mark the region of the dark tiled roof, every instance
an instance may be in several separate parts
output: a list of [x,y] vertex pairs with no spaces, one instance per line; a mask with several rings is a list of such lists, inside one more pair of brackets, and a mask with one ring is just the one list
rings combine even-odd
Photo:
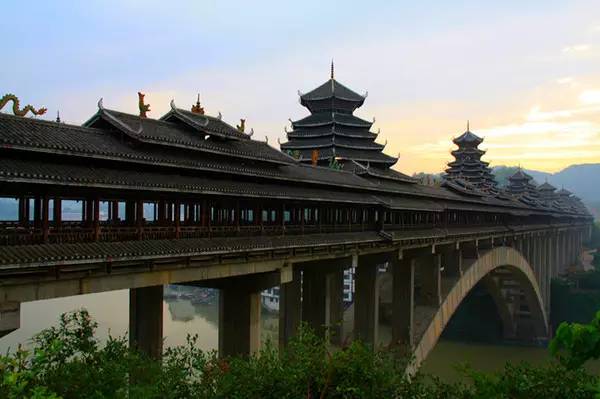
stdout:
[[206,115],[195,114],[189,111],[176,108],[173,107],[171,111],[164,115],[160,120],[171,121],[179,121],[193,128],[205,133],[219,136],[224,138],[238,140],[248,140],[249,136],[237,130],[237,129],[218,118]]
[[453,140],[454,143],[458,145],[463,144],[472,144],[477,145],[483,142],[483,139],[469,131],[466,131],[458,137],[454,139]]
[[354,161],[353,162],[355,165],[355,173],[361,176],[370,176],[379,179],[386,179],[404,182],[407,183],[417,183],[417,180],[400,172],[396,171],[392,169],[388,169],[373,167],[368,167],[358,162]]
[[228,179],[203,176],[186,176],[175,174],[114,169],[37,160],[26,160],[3,158],[0,161],[0,181],[7,182],[27,182],[34,183],[73,186],[85,188],[130,189],[145,191],[186,193],[191,194],[218,194],[235,196],[240,195],[248,197],[299,199],[313,201],[328,201],[358,203],[376,203],[370,194],[366,193],[337,190],[313,187],[309,188],[291,184],[285,185],[270,183],[241,182]]
[[386,146],[376,143],[371,139],[361,139],[341,137],[335,135],[331,136],[321,137],[308,140],[300,139],[293,139],[280,145],[282,150],[290,149],[313,148],[334,147],[332,146],[357,149],[374,150],[381,151]]
[[317,126],[310,128],[300,128],[286,132],[289,139],[296,138],[308,138],[334,135],[338,136],[358,138],[363,138],[376,139],[377,134],[370,132],[366,127],[360,127],[348,126],[337,124],[333,124],[333,126]]
[[364,101],[365,97],[354,92],[334,79],[330,79],[315,89],[307,93],[301,95],[301,99],[305,101],[314,101],[334,97],[350,101],[360,102]]
[[204,135],[189,127],[176,123],[146,118],[142,118],[138,116],[105,109],[101,111],[87,122],[86,126],[97,126],[100,119],[129,135],[133,139],[148,143],[210,152],[224,155],[285,164],[293,162],[288,156],[262,142],[251,140],[231,140],[205,139]]
[[552,192],[556,190],[556,188],[547,182],[544,182],[544,183],[537,187],[537,188],[539,191],[543,191]]
[[70,262],[85,260],[89,262],[105,262],[109,259],[114,262],[135,258],[151,258],[163,255],[174,256],[192,256],[226,254],[237,252],[252,251],[268,249],[281,249],[370,242],[378,242],[382,240],[376,232],[358,232],[354,233],[318,234],[305,235],[234,237],[185,239],[169,240],[139,240],[116,242],[97,242],[70,244],[48,244],[13,246],[5,246],[0,253],[0,269],[6,269],[10,266],[17,267],[22,264],[35,264],[54,263],[66,264]]
[[[340,158],[343,160],[352,160],[365,163],[367,162],[387,164],[391,166],[397,162],[397,158],[391,157],[379,151],[367,150],[356,150],[347,148],[335,147],[328,147],[330,148],[325,148],[319,151],[319,158],[317,159],[324,160],[330,159],[333,157]],[[301,159],[308,160],[306,159],[311,159],[312,151],[313,150],[307,149],[300,150],[301,155]]]
[[305,127],[326,125],[330,125],[334,123],[348,126],[370,128],[373,122],[369,122],[350,114],[331,112],[321,112],[319,113],[315,113],[297,121],[291,122],[295,130],[298,127]]
[[533,179],[532,176],[531,176],[523,171],[523,170],[519,168],[514,174],[509,177],[509,180],[516,180],[514,181],[521,180],[526,180],[528,181]]

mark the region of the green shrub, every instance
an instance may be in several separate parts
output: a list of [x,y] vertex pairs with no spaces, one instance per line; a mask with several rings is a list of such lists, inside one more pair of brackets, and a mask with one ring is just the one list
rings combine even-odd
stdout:
[[[598,377],[587,374],[579,365],[584,357],[597,356],[597,346],[580,348],[580,340],[565,332],[571,327],[563,327],[553,349],[565,359],[579,359],[550,363],[544,367],[533,367],[526,364],[508,365],[501,371],[490,375],[465,368],[461,370],[471,383],[447,384],[434,377],[418,374],[410,378],[405,375],[406,360],[393,350],[374,351],[359,342],[354,342],[347,347],[332,351],[325,341],[304,326],[284,351],[280,352],[268,342],[258,354],[245,358],[219,359],[215,352],[206,352],[197,348],[197,336],[189,336],[185,345],[167,349],[161,361],[156,361],[128,348],[125,338],[110,338],[102,346],[94,337],[96,323],[83,310],[61,316],[59,325],[45,330],[33,338],[31,350],[18,349],[15,353],[0,357],[0,398],[21,399],[94,398],[157,398],[166,399],[219,398],[455,398],[591,398],[598,393]],[[591,326],[598,328],[597,319]]]

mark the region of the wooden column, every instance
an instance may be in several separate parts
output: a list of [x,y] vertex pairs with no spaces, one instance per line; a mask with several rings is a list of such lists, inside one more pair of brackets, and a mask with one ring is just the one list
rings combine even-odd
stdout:
[[179,200],[176,200],[174,204],[174,214],[175,234],[175,238],[180,238],[180,233],[181,229],[180,225],[181,211],[181,204]]
[[119,220],[119,203],[117,200],[110,202],[110,207],[112,208],[111,215],[111,220],[113,223],[117,223]]
[[85,210],[85,225],[89,227],[93,225],[94,205],[93,200],[89,199],[86,199],[85,202],[86,203]]
[[25,197],[26,196],[22,196],[18,198],[19,204],[19,212],[18,216],[19,220],[19,224],[23,227],[27,227],[29,224],[29,198]]
[[41,228],[42,220],[42,201],[40,196],[34,198],[34,227],[37,228]]
[[48,196],[44,195],[42,199],[42,216],[41,214],[42,222],[41,222],[43,241],[45,243],[47,243],[49,238],[49,200]]
[[57,230],[61,228],[62,220],[62,200],[59,198],[54,198],[53,201],[53,222],[54,226]]
[[97,198],[93,200],[93,205],[94,211],[93,216],[94,238],[95,241],[98,241],[100,238],[100,202],[98,198]]
[[135,218],[135,222],[137,229],[138,238],[139,240],[143,239],[143,227],[144,223],[143,210],[143,201],[138,199],[135,203],[135,211],[136,213]]

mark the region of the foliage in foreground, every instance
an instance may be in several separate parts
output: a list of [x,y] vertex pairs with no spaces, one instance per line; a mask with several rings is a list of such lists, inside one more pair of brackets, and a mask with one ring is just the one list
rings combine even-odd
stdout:
[[[205,352],[197,348],[196,337],[189,337],[186,345],[166,350],[161,363],[128,348],[125,338],[110,338],[103,346],[93,337],[97,324],[83,311],[61,315],[59,326],[46,329],[33,338],[31,350],[20,349],[13,354],[0,357],[0,398],[199,398],[483,398],[594,398],[600,379],[585,372],[576,362],[550,363],[544,367],[533,367],[526,364],[508,365],[502,371],[492,374],[481,373],[465,368],[461,371],[472,381],[468,384],[448,384],[421,374],[409,379],[404,374],[406,363],[392,351],[373,351],[358,342],[331,353],[323,340],[304,328],[282,354],[269,344],[257,355],[247,358],[218,359],[215,352]],[[563,351],[572,349],[558,344]]]

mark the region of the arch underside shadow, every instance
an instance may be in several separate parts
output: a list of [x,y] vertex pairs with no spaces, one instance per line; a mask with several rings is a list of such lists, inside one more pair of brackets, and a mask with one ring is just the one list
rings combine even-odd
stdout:
[[416,343],[413,350],[414,359],[411,368],[415,372],[434,347],[451,318],[470,291],[481,282],[493,298],[503,323],[505,337],[525,339],[538,342],[548,338],[548,324],[540,289],[533,270],[524,257],[515,248],[505,247],[497,247],[486,252],[469,264],[464,265],[464,270],[461,278],[447,279],[443,282],[442,305],[438,308],[418,306],[415,312],[414,338]]

